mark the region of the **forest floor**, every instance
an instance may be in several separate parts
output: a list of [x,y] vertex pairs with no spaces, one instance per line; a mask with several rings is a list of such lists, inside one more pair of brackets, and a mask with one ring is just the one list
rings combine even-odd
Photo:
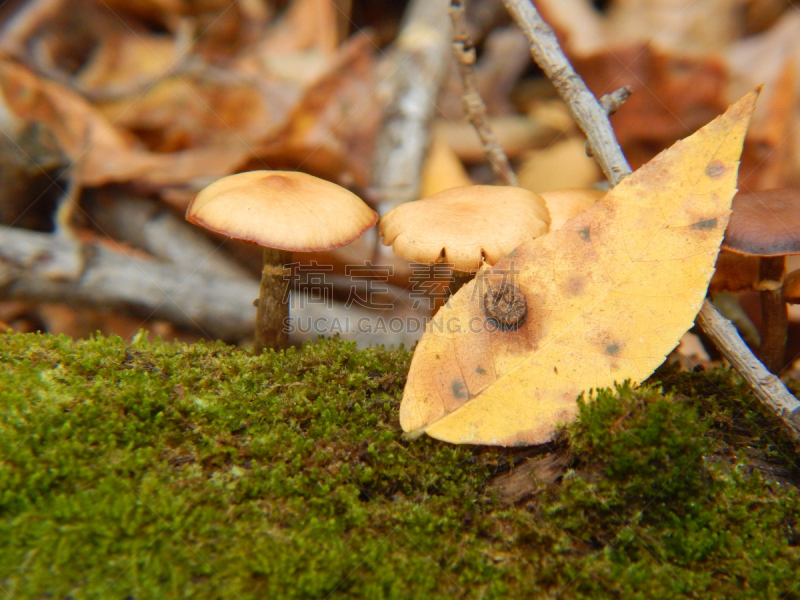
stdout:
[[718,369],[690,373],[665,365],[643,387],[602,390],[581,407],[580,418],[548,446],[510,449],[450,445],[427,437],[405,441],[396,417],[411,354],[407,350],[356,349],[355,344],[332,339],[259,356],[223,343],[169,344],[138,334],[131,343],[114,336],[75,341],[65,336],[0,334],[0,589],[8,598],[370,598],[800,598],[800,473],[796,451],[733,371]]

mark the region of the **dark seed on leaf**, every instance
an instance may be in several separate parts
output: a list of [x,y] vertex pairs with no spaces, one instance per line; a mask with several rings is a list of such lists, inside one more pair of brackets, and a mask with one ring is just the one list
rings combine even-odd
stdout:
[[527,313],[527,302],[524,294],[518,287],[505,283],[496,290],[489,289],[484,295],[484,312],[489,320],[505,331],[515,330],[524,323]]

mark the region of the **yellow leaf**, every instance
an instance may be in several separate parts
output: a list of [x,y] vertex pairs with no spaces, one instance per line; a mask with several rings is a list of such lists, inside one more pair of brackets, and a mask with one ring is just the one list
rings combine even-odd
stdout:
[[[543,443],[552,439],[557,424],[572,420],[577,412],[576,399],[582,391],[629,379],[640,381],[650,375],[691,326],[704,298],[728,218],[736,184],[739,155],[758,92],[750,93],[705,127],[669,148],[612,189],[604,198],[554,232],[524,244],[461,289],[435,316],[415,351],[400,411],[401,425],[406,432],[423,433],[448,442],[511,446]],[[527,309],[523,323],[504,330],[486,315],[486,299],[511,282],[525,297]]]

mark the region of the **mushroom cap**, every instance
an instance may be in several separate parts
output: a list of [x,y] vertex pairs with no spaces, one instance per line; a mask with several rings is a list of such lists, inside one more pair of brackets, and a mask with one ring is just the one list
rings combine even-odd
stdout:
[[453,264],[455,270],[466,272],[479,268],[483,259],[490,264],[495,263],[525,241],[541,236],[549,230],[550,218],[544,200],[539,195],[517,187],[497,186],[464,186],[443,191],[427,198],[403,204],[393,209],[381,218],[379,228],[384,245],[392,245],[396,254],[412,262],[429,263],[442,262]]
[[566,222],[592,206],[607,193],[599,190],[584,188],[569,188],[549,191],[539,193],[545,200],[551,219],[549,231],[555,231],[561,228]]
[[281,171],[250,171],[221,178],[197,194],[190,203],[186,215],[188,221],[233,238],[253,242],[261,246],[290,251],[323,251],[346,245],[359,237],[377,222],[378,215],[356,195],[335,184],[304,173]]
[[722,247],[730,251],[741,254],[763,256],[780,256],[800,253],[800,190],[789,188],[781,188],[748,193],[737,193],[733,200],[731,217],[725,233]]

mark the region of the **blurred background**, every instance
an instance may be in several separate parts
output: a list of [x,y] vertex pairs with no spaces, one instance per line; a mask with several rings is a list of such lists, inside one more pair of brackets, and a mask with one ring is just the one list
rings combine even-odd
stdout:
[[[9,0],[0,11],[0,327],[85,337],[96,331],[130,337],[143,328],[167,339],[194,340],[206,337],[251,344],[261,258],[259,247],[218,236],[186,223],[182,215],[194,194],[221,176],[254,169],[299,170],[345,186],[382,213],[394,205],[466,183],[497,183],[462,107],[462,81],[450,45],[452,33],[447,0]],[[765,85],[745,146],[738,187],[750,191],[800,185],[800,151],[797,132],[800,84],[800,9],[788,0],[536,0],[535,5],[554,29],[567,55],[597,97],[629,84],[634,92],[611,119],[633,169],[712,119],[750,88]],[[603,177],[556,92],[531,60],[527,40],[512,22],[500,0],[466,0],[468,30],[477,50],[476,79],[494,131],[524,187],[536,192],[575,187],[603,189]],[[368,319],[367,331],[327,330],[362,343],[413,344],[422,332],[382,327],[378,319],[427,318],[442,299],[447,278],[409,264],[381,246],[374,230],[349,246],[332,252],[294,256],[304,269],[293,280],[291,312],[297,317],[326,315]],[[733,298],[758,329],[760,322],[759,297],[742,283]],[[800,351],[800,315],[791,312],[787,366]],[[318,331],[295,331],[293,342],[316,337]],[[743,274],[755,265],[741,260]],[[347,267],[362,266],[356,278]]]

